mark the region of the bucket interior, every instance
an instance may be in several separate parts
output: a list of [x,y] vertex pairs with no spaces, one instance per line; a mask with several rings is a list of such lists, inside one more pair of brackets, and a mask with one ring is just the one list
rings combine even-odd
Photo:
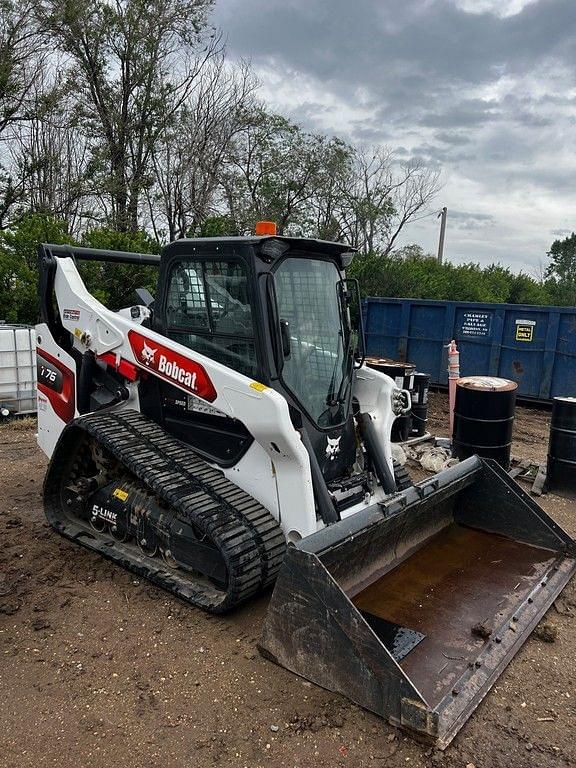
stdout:
[[270,659],[329,690],[343,694],[360,705],[443,748],[447,747],[576,570],[576,545],[573,539],[524,492],[497,464],[473,457],[414,487],[326,528],[288,549],[264,625],[260,649]]
[[[555,552],[518,542],[503,536],[471,528],[452,521],[425,541],[410,555],[355,594],[348,595],[378,636],[380,627],[373,617],[383,620],[384,633],[379,636],[431,708],[435,707],[450,691],[454,683],[478,656],[506,616],[513,614],[516,606],[523,602],[556,560]],[[396,642],[398,652],[390,645],[391,639]]]

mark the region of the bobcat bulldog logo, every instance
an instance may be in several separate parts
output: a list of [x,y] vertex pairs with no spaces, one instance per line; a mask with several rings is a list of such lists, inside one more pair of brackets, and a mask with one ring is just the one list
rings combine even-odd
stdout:
[[154,363],[155,353],[156,355],[157,350],[156,348],[152,348],[147,345],[144,340],[141,352],[141,356],[144,363],[148,366]]
[[327,443],[325,451],[326,456],[330,461],[334,461],[336,457],[340,452],[340,444],[341,436],[335,438],[331,438],[327,435]]

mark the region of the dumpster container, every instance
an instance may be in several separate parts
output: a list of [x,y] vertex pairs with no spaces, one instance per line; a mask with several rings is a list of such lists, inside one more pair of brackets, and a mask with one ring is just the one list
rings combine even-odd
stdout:
[[455,338],[460,352],[461,375],[490,375],[515,381],[518,385],[518,397],[539,402],[550,402],[556,396],[576,396],[576,308],[503,304],[489,304],[413,299],[368,298],[362,302],[367,355],[414,362],[419,370],[431,373],[431,385],[447,386],[447,344]]

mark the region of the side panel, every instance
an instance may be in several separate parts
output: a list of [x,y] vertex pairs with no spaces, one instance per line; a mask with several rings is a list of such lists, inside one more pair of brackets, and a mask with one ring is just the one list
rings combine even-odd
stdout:
[[38,375],[37,392],[38,422],[38,445],[48,457],[52,455],[56,442],[67,423],[78,415],[76,404],[76,365],[74,359],[55,342],[46,324],[38,324],[36,328],[37,346],[36,355]]
[[[274,466],[279,499],[282,503],[281,517],[283,529],[287,534],[289,525],[296,524],[298,533],[304,537],[316,531],[317,526],[309,456],[299,434],[292,425],[286,401],[279,393],[223,365],[121,315],[107,309],[87,291],[71,258],[58,258],[55,280],[55,290],[63,326],[75,339],[75,346],[81,354],[89,348],[97,357],[110,353],[138,368],[141,376],[159,375],[183,392],[206,399],[213,407],[244,424]],[[245,475],[237,479],[240,487],[249,482],[249,478]],[[137,343],[130,344],[129,332],[136,335]]]
[[[244,456],[233,466],[222,470],[227,478],[247,492],[263,505],[278,520],[282,520],[285,524],[285,528],[294,527],[295,521],[290,520],[295,511],[290,514],[290,510],[286,509],[281,512],[276,483],[276,471],[273,463],[263,449],[257,442],[253,442]],[[290,533],[286,529],[284,533]]]
[[392,475],[394,471],[390,437],[393,423],[397,417],[392,410],[392,396],[396,386],[393,380],[389,376],[363,365],[356,373],[353,395],[358,401],[361,413],[368,413],[371,417],[378,435],[380,444]]

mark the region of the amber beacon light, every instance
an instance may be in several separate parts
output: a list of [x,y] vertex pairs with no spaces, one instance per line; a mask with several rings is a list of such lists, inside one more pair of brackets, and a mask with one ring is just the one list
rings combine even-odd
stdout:
[[255,234],[258,236],[273,235],[277,235],[277,227],[275,222],[269,221],[257,221],[255,227]]

